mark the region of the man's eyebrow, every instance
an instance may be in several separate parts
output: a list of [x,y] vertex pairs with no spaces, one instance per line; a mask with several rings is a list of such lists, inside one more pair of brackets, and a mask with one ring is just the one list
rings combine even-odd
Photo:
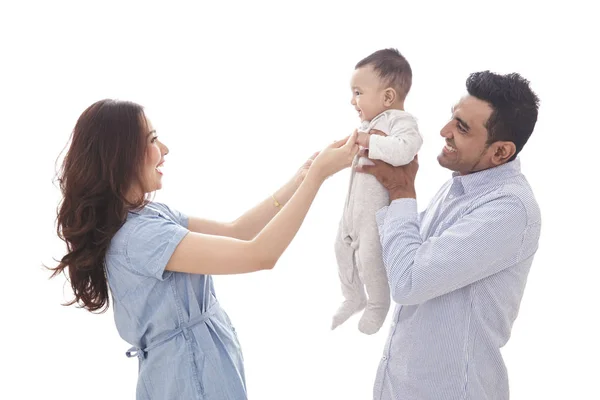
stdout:
[[455,106],[452,106],[451,109],[451,114],[453,114],[453,118],[457,120],[460,124],[464,126],[467,131],[470,130],[470,126],[461,118],[457,116],[454,115]]
[[460,124],[464,126],[467,131],[470,130],[470,126],[462,119],[459,117],[455,116],[454,118],[458,121],[459,121]]

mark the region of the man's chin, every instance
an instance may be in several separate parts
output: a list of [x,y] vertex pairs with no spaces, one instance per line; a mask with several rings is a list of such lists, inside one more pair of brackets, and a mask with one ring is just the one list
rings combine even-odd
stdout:
[[449,163],[447,157],[443,154],[445,153],[441,153],[437,156],[437,160],[440,166],[441,166],[452,171],[456,171],[455,167],[454,169],[451,163]]
[[447,161],[444,154],[443,153],[439,153],[437,157],[437,160],[440,165],[441,166],[447,168]]

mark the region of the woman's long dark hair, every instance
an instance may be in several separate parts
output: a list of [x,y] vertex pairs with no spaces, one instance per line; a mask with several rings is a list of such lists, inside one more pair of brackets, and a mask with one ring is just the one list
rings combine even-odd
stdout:
[[72,133],[70,146],[57,175],[62,197],[57,213],[57,234],[66,243],[67,253],[53,270],[52,278],[66,270],[75,298],[64,305],[77,304],[91,311],[105,312],[109,305],[109,295],[104,263],[106,253],[112,238],[125,221],[128,210],[142,206],[146,200],[144,196],[132,202],[126,198],[133,182],[140,182],[141,170],[145,159],[146,137],[143,133],[147,126],[143,109],[140,105],[130,102],[111,100],[102,100],[93,104],[81,114]]

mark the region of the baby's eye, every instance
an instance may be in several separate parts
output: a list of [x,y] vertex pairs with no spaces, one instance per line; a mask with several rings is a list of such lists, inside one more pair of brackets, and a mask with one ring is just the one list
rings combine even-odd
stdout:
[[359,96],[360,94],[360,92],[358,91],[354,91],[354,95]]

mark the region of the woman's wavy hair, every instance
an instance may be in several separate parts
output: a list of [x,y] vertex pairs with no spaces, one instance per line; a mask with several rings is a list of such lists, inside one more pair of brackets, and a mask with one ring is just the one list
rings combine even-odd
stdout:
[[109,305],[108,285],[105,270],[105,256],[112,238],[124,223],[129,210],[141,207],[148,201],[146,194],[132,202],[125,198],[133,183],[140,182],[145,155],[146,143],[144,132],[147,128],[143,107],[133,102],[106,99],[94,103],[81,114],[72,133],[68,150],[56,177],[63,197],[57,211],[57,234],[66,243],[67,251],[57,267],[48,269],[54,271],[50,277],[67,272],[75,298],[63,305],[77,304],[90,311],[105,312]]

